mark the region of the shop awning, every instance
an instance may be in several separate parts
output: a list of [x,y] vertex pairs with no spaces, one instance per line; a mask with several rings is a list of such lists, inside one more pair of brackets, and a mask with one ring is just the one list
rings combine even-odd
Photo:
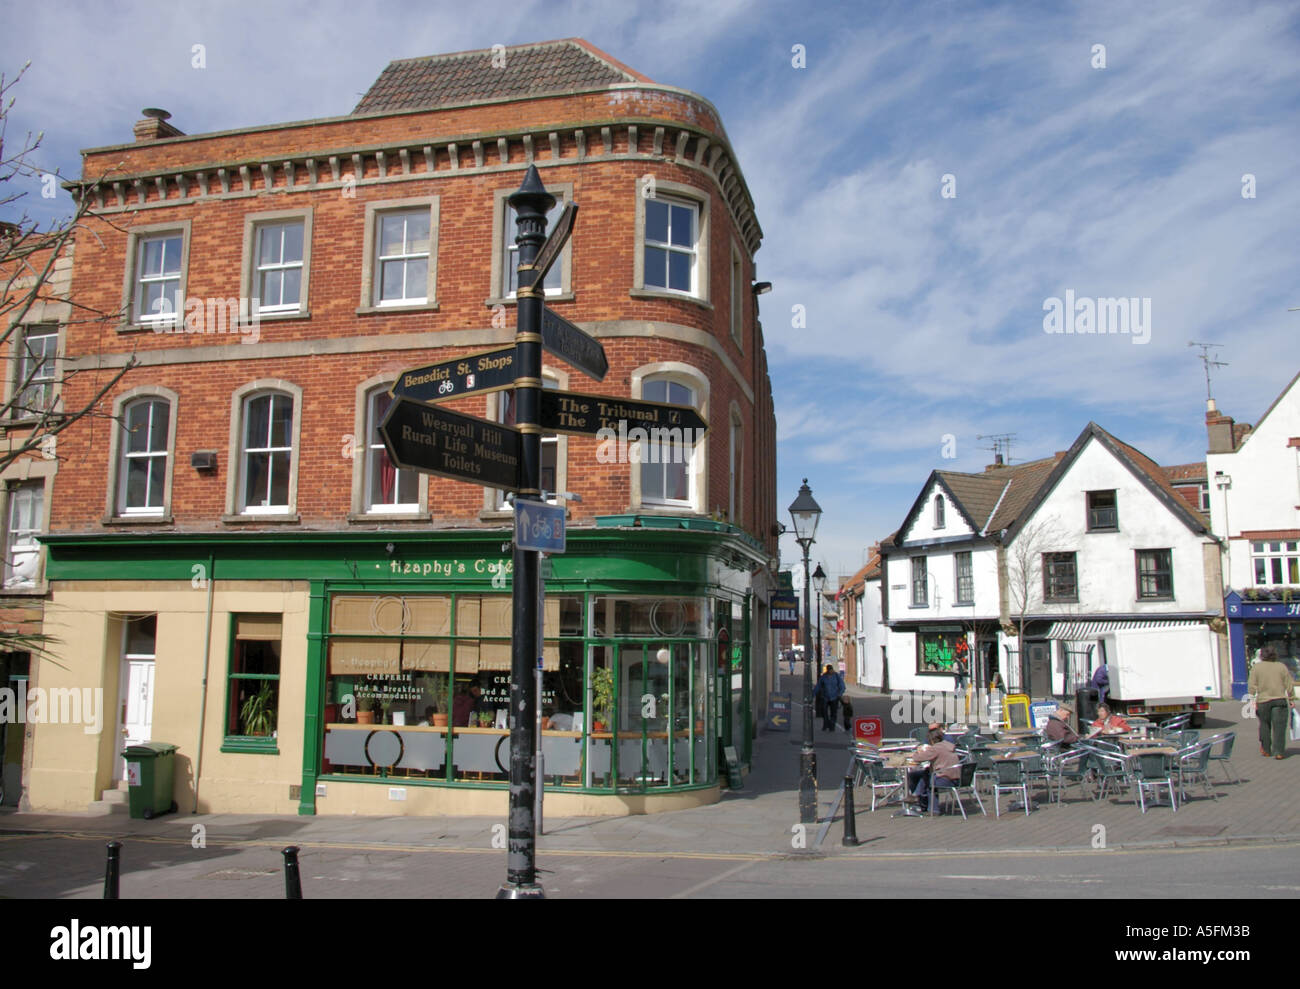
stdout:
[[1147,629],[1191,627],[1204,624],[1200,621],[1171,619],[1154,619],[1150,620],[1075,621],[1058,621],[1051,624],[1045,637],[1050,640],[1085,642],[1095,640],[1099,634],[1118,631]]

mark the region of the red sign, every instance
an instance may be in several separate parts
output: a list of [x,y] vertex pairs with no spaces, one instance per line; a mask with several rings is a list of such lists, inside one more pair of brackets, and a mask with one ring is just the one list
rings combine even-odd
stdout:
[[854,721],[854,735],[857,740],[879,745],[883,738],[883,726],[881,717],[856,717]]

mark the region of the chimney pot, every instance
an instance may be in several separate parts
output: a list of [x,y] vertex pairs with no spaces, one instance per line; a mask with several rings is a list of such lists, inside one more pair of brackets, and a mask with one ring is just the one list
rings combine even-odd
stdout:
[[143,119],[137,122],[132,129],[136,141],[141,142],[157,140],[165,138],[184,135],[182,131],[167,122],[172,115],[164,109],[150,107],[142,109]]

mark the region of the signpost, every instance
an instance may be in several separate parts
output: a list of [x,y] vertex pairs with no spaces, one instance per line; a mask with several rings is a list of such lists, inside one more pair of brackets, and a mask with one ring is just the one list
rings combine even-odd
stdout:
[[[391,459],[398,467],[515,492],[512,600],[512,656],[509,709],[510,749],[507,881],[498,891],[498,899],[544,898],[536,876],[535,847],[540,814],[538,706],[544,611],[541,554],[565,551],[565,509],[541,501],[541,436],[544,431],[590,436],[610,428],[627,441],[694,443],[708,426],[692,407],[603,396],[542,390],[542,349],[599,381],[609,370],[602,344],[572,323],[545,309],[542,283],[572,232],[578,206],[570,201],[562,211],[549,238],[545,237],[546,213],[556,204],[531,165],[519,189],[508,198],[516,214],[518,255],[517,326],[514,347],[480,352],[404,371],[391,390],[394,401],[378,430]],[[516,427],[506,426],[452,411],[435,403],[514,387]],[[726,750],[730,785],[740,786],[738,763],[731,748]],[[786,694],[784,725],[788,731],[790,701]]]
[[512,491],[519,490],[521,484],[519,472],[521,445],[520,430],[400,397],[392,404],[379,430],[391,460],[399,467]]
[[[615,397],[548,390],[541,394],[541,425],[545,430],[573,435],[596,435],[602,430],[611,430],[627,443],[643,439],[690,443],[694,439],[684,434],[693,429],[701,436],[707,429],[707,424],[692,407],[619,398]],[[641,437],[634,435],[638,428],[647,434]],[[659,430],[658,437],[651,436],[649,430]]]
[[543,308],[541,331],[543,348],[549,353],[564,360],[590,377],[598,381],[602,380],[608,371],[608,362],[602,345],[594,338],[569,321],[548,309]]
[[440,363],[407,370],[401,374],[390,390],[392,395],[430,403],[442,402],[474,394],[493,392],[512,387],[514,383],[516,347],[479,352],[451,359]]

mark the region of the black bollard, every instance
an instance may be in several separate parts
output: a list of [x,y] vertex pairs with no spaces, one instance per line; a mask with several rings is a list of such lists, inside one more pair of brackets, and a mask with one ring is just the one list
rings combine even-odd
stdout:
[[298,860],[299,846],[288,846],[282,850],[285,871],[286,899],[303,899],[302,893]]
[[841,845],[848,846],[856,846],[860,844],[856,834],[856,826],[853,790],[854,786],[852,775],[845,775],[844,780],[844,832]]
[[122,846],[121,842],[111,841],[107,843],[107,859],[103,893],[103,899],[119,899],[119,894],[120,853]]

